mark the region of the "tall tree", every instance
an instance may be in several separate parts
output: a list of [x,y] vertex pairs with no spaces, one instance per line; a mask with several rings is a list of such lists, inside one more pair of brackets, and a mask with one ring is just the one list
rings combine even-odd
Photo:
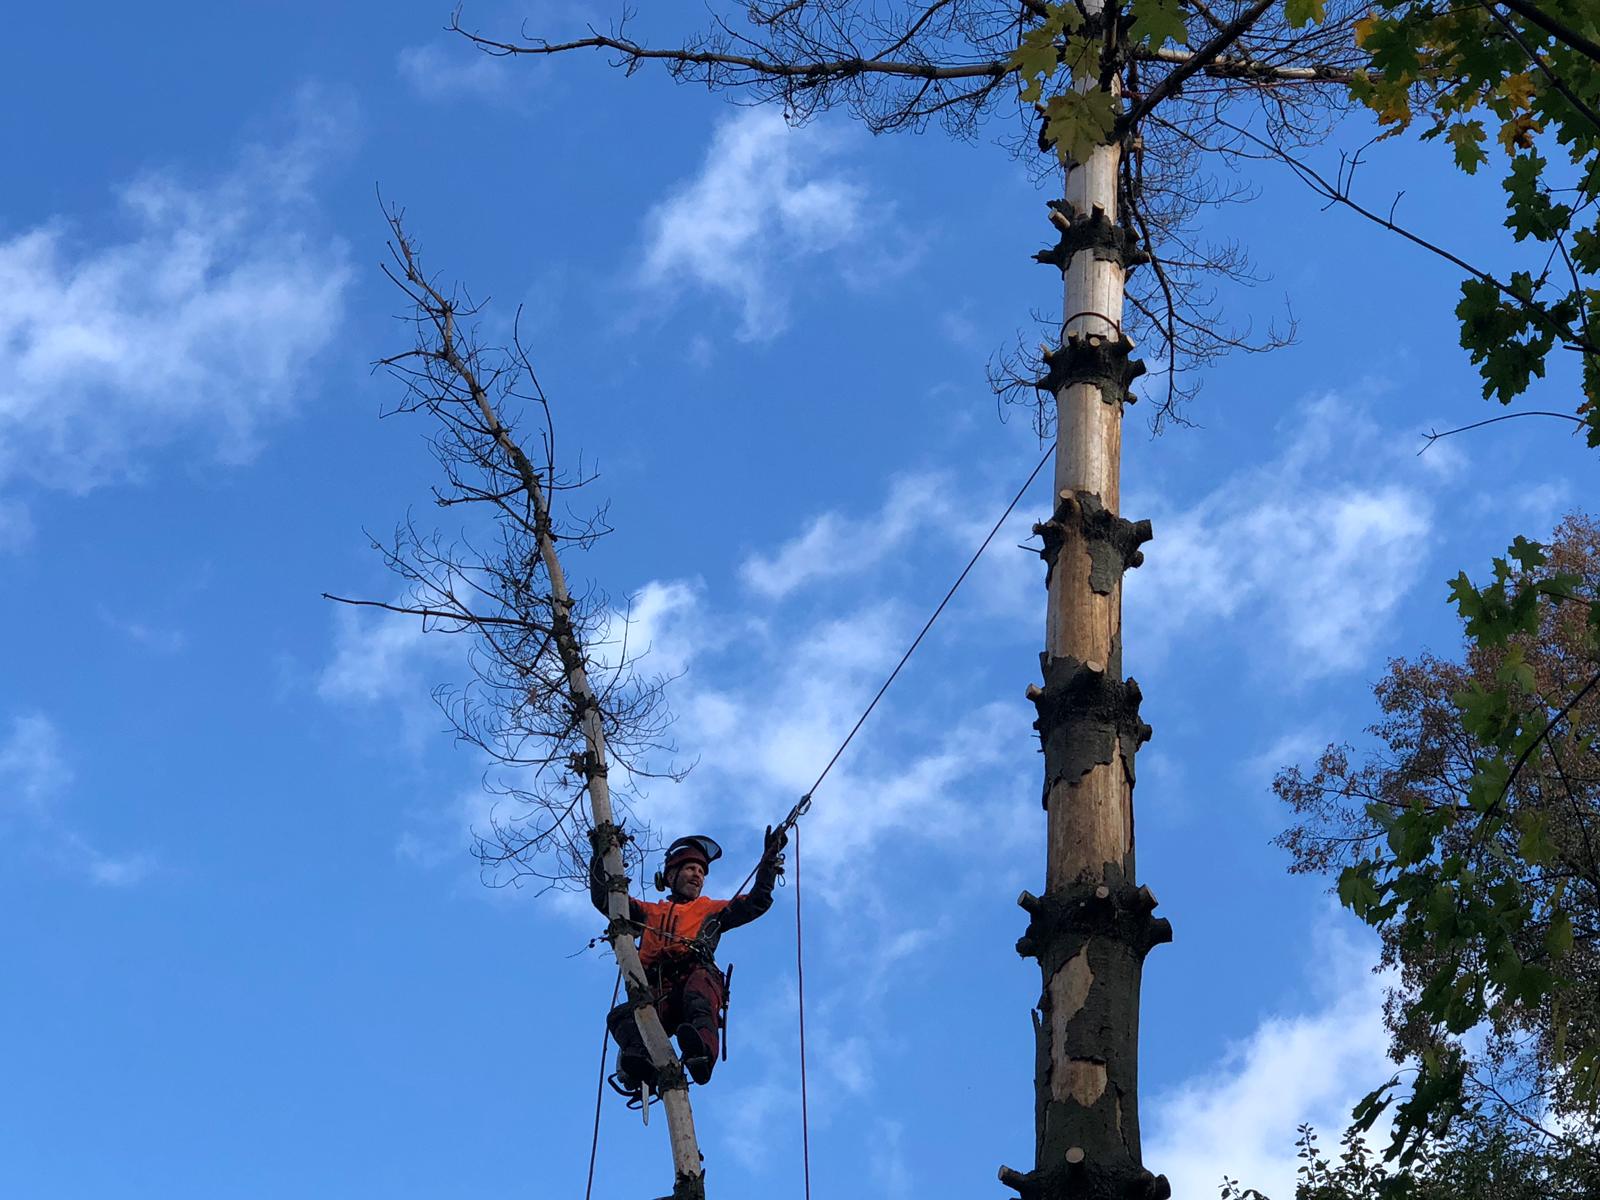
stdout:
[[[1429,1140],[1406,1168],[1397,1168],[1370,1145],[1362,1131],[1352,1126],[1342,1136],[1338,1157],[1330,1157],[1321,1147],[1314,1128],[1300,1125],[1297,1146],[1298,1163],[1294,1200],[1589,1200],[1600,1191],[1600,1163],[1588,1147],[1572,1138],[1558,1143],[1536,1128],[1495,1119],[1494,1115],[1473,1109],[1443,1136]],[[1221,1186],[1221,1200],[1271,1200],[1262,1193],[1226,1177]]]
[[[1460,574],[1450,592],[1464,622],[1469,649],[1461,665],[1426,656],[1393,667],[1378,691],[1385,719],[1371,730],[1389,749],[1355,767],[1336,749],[1309,774],[1286,772],[1278,787],[1304,817],[1286,841],[1300,869],[1339,869],[1341,899],[1383,935],[1386,956],[1403,971],[1388,1013],[1399,1053],[1416,1056],[1408,1085],[1395,1078],[1357,1106],[1357,1127],[1369,1127],[1395,1100],[1396,1134],[1385,1155],[1399,1164],[1395,1188],[1443,1142],[1443,1163],[1465,1146],[1506,1138],[1522,1153],[1551,1146],[1549,1176],[1580,1194],[1598,1167],[1592,1153],[1573,1159],[1550,1118],[1592,1133],[1600,1106],[1600,1046],[1595,1045],[1593,952],[1594,694],[1600,683],[1600,622],[1593,522],[1574,516],[1557,529],[1550,552],[1519,536],[1483,587]],[[1252,143],[1288,162],[1316,192],[1442,256],[1461,268],[1461,343],[1480,370],[1484,397],[1506,406],[1524,397],[1558,354],[1577,355],[1576,403],[1473,421],[1466,429],[1524,416],[1568,421],[1600,447],[1600,343],[1594,323],[1600,268],[1600,10],[1582,0],[1445,2],[1437,0],[1378,0],[1354,31],[1371,64],[1351,84],[1390,135],[1412,127],[1448,142],[1463,173],[1476,175],[1500,147],[1507,229],[1522,261],[1519,270],[1493,272],[1409,230],[1354,196],[1354,162],[1330,180],[1265,138]],[[1486,1031],[1490,1053],[1471,1054],[1461,1035]],[[1350,809],[1331,805],[1332,790],[1342,787]]]
[[[455,542],[406,522],[390,544],[375,544],[406,590],[394,603],[328,598],[417,617],[430,629],[471,634],[474,681],[463,690],[435,694],[459,736],[504,770],[499,788],[510,804],[479,839],[478,854],[491,879],[588,886],[590,851],[600,855],[608,892],[607,932],[668,1118],[674,1173],[673,1200],[703,1200],[705,1183],[685,1074],[665,1031],[635,941],[639,929],[630,918],[628,857],[641,864],[641,847],[625,826],[628,780],[647,771],[667,720],[659,681],[638,675],[602,594],[574,595],[558,547],[578,551],[607,531],[600,517],[561,521],[555,504],[588,481],[558,469],[552,411],[520,337],[504,348],[485,347],[476,339],[474,304],[428,276],[397,211],[390,211],[392,280],[407,298],[416,343],[381,362],[404,386],[398,411],[425,414],[435,422],[431,442],[447,484],[434,492],[439,507],[486,513]],[[539,447],[533,452],[520,425],[531,416]]]
[[[1386,1011],[1395,1059],[1417,1063],[1417,1081],[1398,1109],[1393,1154],[1403,1168],[1421,1164],[1458,1115],[1502,1131],[1597,1173],[1600,1162],[1593,1140],[1600,1115],[1600,604],[1600,526],[1576,513],[1556,528],[1547,551],[1522,540],[1496,564],[1495,582],[1478,589],[1462,575],[1453,586],[1468,640],[1461,662],[1428,655],[1393,662],[1374,690],[1382,716],[1368,731],[1376,748],[1359,756],[1348,744],[1330,745],[1311,769],[1290,768],[1277,775],[1275,787],[1298,821],[1281,838],[1298,871],[1335,874],[1341,898],[1379,931],[1384,961],[1398,972]],[[1361,1125],[1369,1125],[1387,1103],[1393,1082],[1363,1104]]]
[[[682,81],[736,89],[779,105],[793,123],[832,107],[846,108],[875,131],[919,130],[935,119],[956,136],[971,136],[990,111],[1008,107],[1019,119],[1018,147],[1065,171],[1065,196],[1049,208],[1058,241],[1036,257],[1063,275],[1064,321],[1031,370],[1011,370],[1012,384],[1041,397],[1041,432],[1057,431],[1054,511],[1041,525],[1048,603],[1041,683],[1031,689],[1045,761],[1043,801],[1049,817],[1044,894],[1019,898],[1031,920],[1017,949],[1039,961],[1043,985],[1033,1015],[1037,1039],[1035,1163],[1027,1172],[1001,1168],[1001,1179],[1025,1197],[1165,1197],[1171,1188],[1142,1164],[1137,1087],[1138,1010],[1143,960],[1172,931],[1136,875],[1133,801],[1135,753],[1152,732],[1139,718],[1140,688],[1123,673],[1121,584],[1152,529],[1120,515],[1122,421],[1131,382],[1146,370],[1133,356],[1135,336],[1153,343],[1167,378],[1154,423],[1179,414],[1180,370],[1247,342],[1222,327],[1205,303],[1208,272],[1241,275],[1242,261],[1199,244],[1193,222],[1199,208],[1225,194],[1208,180],[1206,156],[1236,153],[1240,143],[1218,136],[1217,116],[1253,102],[1275,141],[1292,146],[1317,131],[1343,101],[1360,56],[1351,37],[1352,5],[1329,15],[1319,0],[1136,0],[1132,3],[971,0],[749,0],[698,37],[666,49],[635,42],[624,24],[564,42],[497,39],[453,25],[489,54],[539,57],[594,50],[630,72],[658,61]],[[1129,286],[1131,268],[1150,267]]]

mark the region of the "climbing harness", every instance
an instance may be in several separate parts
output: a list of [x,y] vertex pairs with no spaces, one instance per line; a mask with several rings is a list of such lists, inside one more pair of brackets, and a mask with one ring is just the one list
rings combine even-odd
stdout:
[[[1052,442],[931,614],[811,786],[768,835],[793,833],[797,988],[802,1134],[802,1154],[805,1200],[810,1200],[808,1100],[803,963],[803,931],[801,909],[799,819],[811,810],[814,795],[978,561],[1054,453],[1056,444]],[[726,1060],[726,1014],[731,965],[724,978],[723,1003],[720,1018],[723,1032],[722,1055]],[[597,1093],[597,1106],[590,1162],[590,1187],[598,1141],[600,1097]],[[648,1084],[640,1084],[640,1099],[629,1103],[630,1108],[639,1102],[648,1124]],[[765,861],[765,855],[735,890],[735,895],[744,891]],[[606,1042],[602,1043],[601,1075],[604,1079]],[[690,945],[695,940],[675,938]]]

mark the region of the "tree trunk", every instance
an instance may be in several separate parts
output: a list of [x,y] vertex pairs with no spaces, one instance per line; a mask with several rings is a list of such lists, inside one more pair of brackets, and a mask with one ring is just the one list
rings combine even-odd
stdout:
[[490,401],[471,374],[463,371],[463,378],[472,379],[473,397],[487,426],[511,460],[534,507],[539,554],[550,581],[553,614],[552,631],[566,674],[570,696],[588,749],[580,768],[585,777],[596,847],[603,851],[603,865],[608,880],[622,882],[608,891],[608,937],[622,972],[627,995],[634,1006],[634,1017],[658,1077],[657,1087],[666,1111],[675,1176],[671,1200],[705,1200],[703,1170],[688,1093],[688,1079],[664,1029],[634,940],[620,830],[614,821],[607,776],[608,755],[599,704],[588,677],[584,655],[571,620],[573,603],[553,537],[547,494],[531,462],[500,421]]
[[[1117,221],[1119,145],[1106,145],[1067,169],[1065,201],[1052,206],[1051,219],[1063,236],[1054,251],[1042,256],[1063,270],[1065,310],[1062,344],[1047,353],[1047,387],[1056,398],[1058,438],[1054,514],[1036,529],[1044,538],[1048,599],[1042,687],[1030,687],[1045,760],[1044,802],[1048,815],[1046,892],[1038,898],[1025,891],[1019,901],[1032,917],[1018,952],[1039,959],[1044,985],[1036,1011],[1036,1162],[1028,1174],[1002,1169],[1001,1179],[1029,1199],[1153,1200],[1170,1195],[1169,1185],[1142,1166],[1137,1105],[1138,1010],[1143,958],[1152,946],[1171,939],[1170,924],[1151,915],[1155,897],[1135,883],[1133,796],[1135,753],[1151,732],[1139,719],[1139,688],[1122,674],[1121,601],[1123,572],[1143,560],[1138,547],[1151,536],[1149,522],[1130,523],[1119,515],[1121,428],[1129,381],[1143,372],[1122,329],[1124,283],[1135,242]],[[1100,85],[1090,77],[1072,83],[1081,92]]]

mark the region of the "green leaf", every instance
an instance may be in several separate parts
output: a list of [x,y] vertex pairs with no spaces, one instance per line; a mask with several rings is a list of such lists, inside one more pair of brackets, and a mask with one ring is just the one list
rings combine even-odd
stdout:
[[1380,1115],[1390,1106],[1392,1099],[1387,1094],[1398,1086],[1398,1078],[1393,1078],[1385,1084],[1364,1096],[1352,1109],[1355,1130],[1364,1132],[1370,1129]]
[[[1506,652],[1502,661],[1495,671],[1495,677],[1499,682],[1524,694],[1532,693],[1537,685],[1533,669],[1526,661],[1524,650],[1521,645],[1512,645]],[[1533,600],[1537,599],[1537,592],[1523,593]],[[1536,619],[1537,615],[1536,609],[1531,615]]]
[[1285,0],[1284,10],[1286,19],[1292,27],[1301,28],[1313,22],[1322,22],[1325,17],[1325,0]]
[[1179,0],[1135,0],[1133,11],[1134,16],[1129,32],[1130,40],[1157,50],[1169,41],[1178,44],[1186,44],[1188,37],[1183,7]]
[[1551,862],[1556,856],[1556,848],[1549,834],[1547,821],[1543,813],[1531,809],[1518,811],[1515,822],[1519,832],[1518,852],[1530,865],[1539,866]]
[[1532,571],[1546,563],[1549,559],[1542,545],[1518,535],[1508,550],[1508,555],[1520,564],[1525,571]]
[[1067,91],[1050,98],[1045,105],[1046,137],[1054,141],[1061,161],[1086,162],[1098,146],[1109,144],[1115,127],[1117,99],[1107,92],[1095,89],[1087,92]]
[[1103,46],[1101,38],[1087,34],[1069,36],[1064,42],[1061,51],[1061,62],[1065,68],[1076,76],[1088,73],[1098,73]]
[[1056,42],[1059,31],[1047,23],[1028,30],[1022,37],[1009,59],[1009,65],[1027,80],[1042,76],[1047,78],[1054,74],[1058,61],[1058,48]]
[[[1480,812],[1486,812],[1497,803],[1504,792],[1510,776],[1510,765],[1499,759],[1479,759],[1477,772],[1472,780],[1467,798],[1469,804]],[[1492,853],[1498,848],[1492,843],[1486,848]]]
[[1372,878],[1370,863],[1364,863],[1344,869],[1340,876],[1337,890],[1340,902],[1363,920],[1380,904],[1381,896]]
[[1575,1094],[1582,1102],[1593,1105],[1600,1096],[1600,1046],[1591,1046],[1576,1054],[1569,1064],[1569,1078]]
[[1558,911],[1552,917],[1545,939],[1545,947],[1551,958],[1559,960],[1569,954],[1573,947],[1574,939],[1573,925],[1570,917],[1565,911]]
[[1584,581],[1581,576],[1569,573],[1557,573],[1535,583],[1535,587],[1539,594],[1558,600],[1580,600]]
[[1458,122],[1448,127],[1447,137],[1454,149],[1456,164],[1467,174],[1475,174],[1477,167],[1489,159],[1483,147],[1487,135],[1482,122],[1474,120]]

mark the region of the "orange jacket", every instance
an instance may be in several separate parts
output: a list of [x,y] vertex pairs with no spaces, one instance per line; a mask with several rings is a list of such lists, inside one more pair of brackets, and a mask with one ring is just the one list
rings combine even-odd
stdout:
[[[715,899],[702,895],[691,901],[681,902],[673,899],[657,902],[633,900],[630,905],[632,918],[644,925],[640,946],[641,963],[649,968],[664,958],[687,953],[690,949],[686,944],[699,935],[706,920],[714,914],[725,914],[734,901]],[[720,928],[728,928],[726,915],[719,923]]]
[[[689,943],[701,934],[708,919],[716,915],[716,935],[707,939],[706,951],[714,951],[717,938],[723,932],[749,923],[770,910],[776,871],[772,864],[764,862],[756,874],[752,890],[729,899],[715,899],[703,895],[685,903],[672,898],[661,901],[643,901],[630,897],[630,919],[642,927],[640,954],[642,964],[648,968],[670,960],[692,958],[693,950]],[[597,856],[591,863],[591,901],[601,913],[608,912],[603,868]]]

